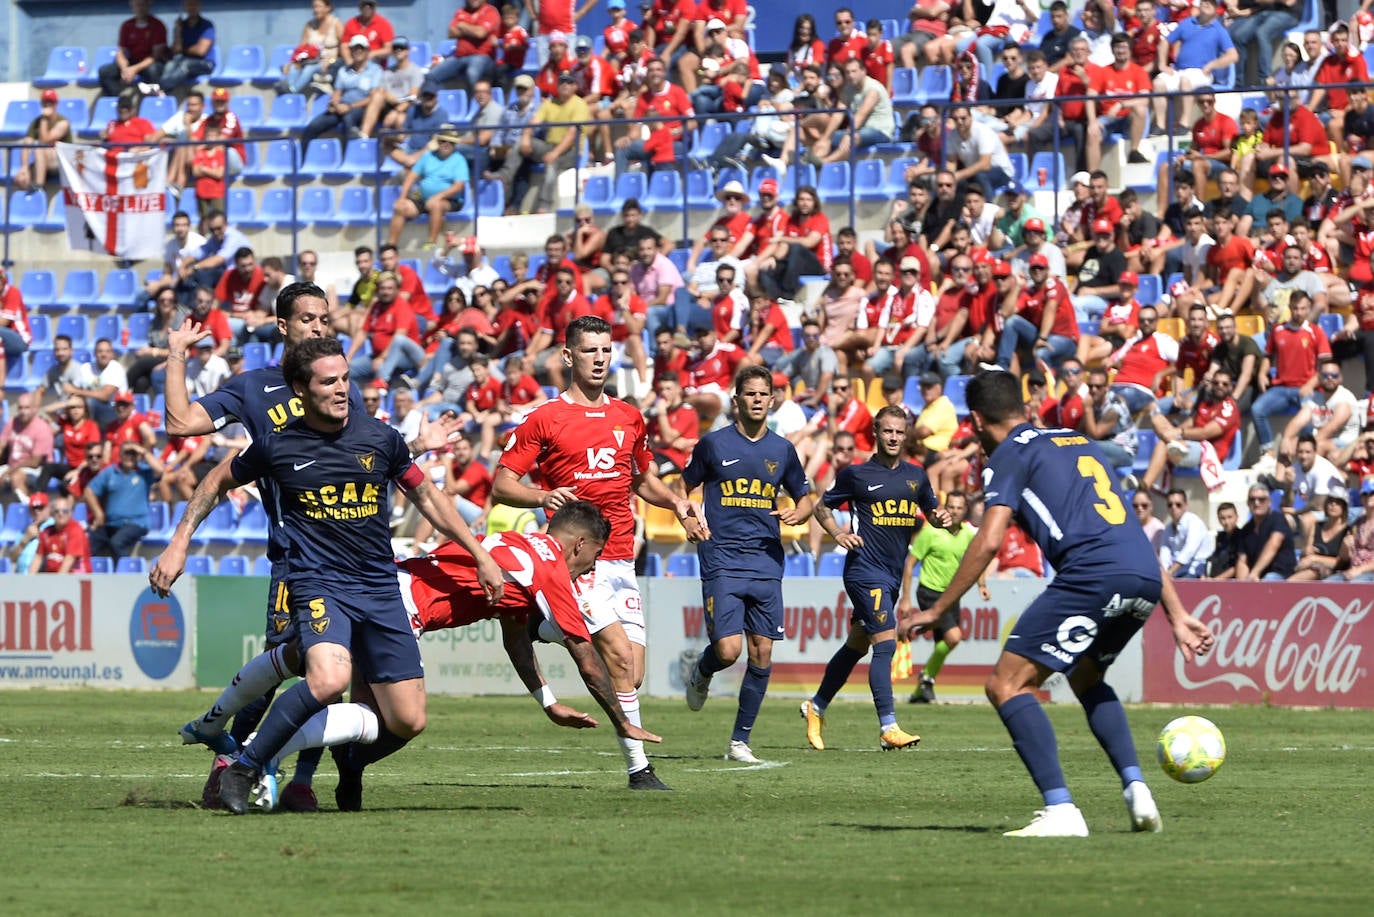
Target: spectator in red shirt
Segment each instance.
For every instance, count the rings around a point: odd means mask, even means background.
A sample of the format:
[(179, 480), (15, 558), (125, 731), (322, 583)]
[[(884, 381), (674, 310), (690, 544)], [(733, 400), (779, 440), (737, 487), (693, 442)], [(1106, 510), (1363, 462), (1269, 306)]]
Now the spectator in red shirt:
[(654, 396), (650, 399), (644, 411), (649, 443), (659, 476), (680, 473), (686, 465), (699, 436), (699, 418), (694, 408), (683, 400), (681, 383), (675, 374), (666, 374), (656, 379)]
[(147, 120), (137, 115), (141, 102), (141, 97), (137, 91), (126, 91), (119, 96), (116, 105), (116, 118), (101, 129), (100, 138), (111, 144), (137, 144), (146, 142), (155, 134), (156, 128)]
[(1233, 211), (1222, 211), (1214, 217), (1215, 244), (1207, 251), (1204, 272), (1215, 290), (1207, 295), (1216, 312), (1238, 309), (1250, 300), (1254, 283), (1251, 266), (1255, 253), (1255, 246), (1249, 239), (1235, 234), (1237, 218)]
[(1151, 91), (1151, 78), (1145, 70), (1131, 60), (1131, 41), (1125, 33), (1116, 33), (1111, 42), (1113, 65), (1095, 69), (1090, 88), (1096, 98), (1087, 102), (1087, 167), (1089, 171), (1096, 171), (1101, 161), (1101, 145), (1105, 137), (1113, 133), (1127, 133), (1130, 145), (1129, 163), (1144, 163), (1149, 160), (1137, 149), (1144, 134), (1148, 100), (1144, 97), (1113, 100), (1113, 96)]
[(773, 300), (782, 297), (793, 298), (801, 290), (801, 276), (828, 274), (832, 253), (829, 220), (821, 210), (817, 190), (810, 186), (801, 186), (796, 192), (793, 205), (780, 237), (747, 268), (751, 285), (758, 284)]
[(1301, 408), (1303, 400), (1312, 394), (1318, 382), (1317, 367), (1321, 361), (1331, 357), (1331, 347), (1321, 327), (1308, 323), (1312, 300), (1305, 291), (1294, 290), (1289, 299), (1290, 320), (1273, 328), (1267, 338), (1265, 351), (1275, 367), (1273, 383), (1250, 405), (1261, 454), (1270, 454), (1276, 441), (1269, 421), (1272, 415), (1295, 414)]
[(1211, 442), (1218, 461), (1226, 461), (1241, 421), (1241, 411), (1232, 397), (1234, 381), (1225, 369), (1216, 371), (1209, 382), (1200, 385), (1198, 402), (1194, 411), (1177, 426), (1170, 422), (1162, 411), (1150, 418), (1158, 438), (1139, 486), (1151, 490), (1163, 476), (1166, 466), (1190, 469), (1197, 468), (1203, 457), (1202, 442)]
[(696, 330), (696, 343), (697, 357), (687, 367), (688, 383), (687, 388), (688, 400), (704, 421), (714, 420), (726, 407), (736, 371), (742, 366), (758, 362), (757, 358), (751, 357), (741, 347), (719, 341), (713, 328), (707, 327)]
[(1345, 139), (1344, 122), (1350, 91), (1345, 89), (1324, 89), (1325, 84), (1367, 83), (1369, 79), (1366, 62), (1362, 54), (1353, 50), (1349, 43), (1349, 27), (1344, 23), (1336, 23), (1329, 33), (1331, 49), (1322, 59), (1313, 78), (1315, 86), (1308, 104), (1313, 112), (1330, 116), (1326, 126), (1328, 138), (1339, 144)]
[(369, 40), (369, 58), (383, 68), (391, 54), (391, 44), (395, 34), (393, 26), (387, 19), (376, 12), (377, 0), (358, 0), (358, 15), (345, 22), (341, 42), (341, 47), (347, 47), (349, 41), (356, 35), (361, 35)]
[(625, 61), (629, 48), (629, 38), (631, 33), (640, 27), (626, 15), (626, 0), (607, 0), (605, 6), (611, 22), (603, 29), (603, 40), (606, 60), (613, 69), (617, 69)]
[(19, 287), (9, 283), (8, 272), (0, 266), (0, 380), (5, 379), (7, 368), (7, 360), (19, 360), (28, 349), (32, 338), (26, 307)]
[[(1281, 91), (1271, 91), (1270, 96), (1273, 113), (1263, 132), (1262, 139), (1252, 152), (1242, 157), (1237, 167), (1243, 186), (1254, 189), (1256, 174), (1262, 169), (1267, 176), (1271, 164), (1281, 161), (1289, 175), (1290, 191), (1298, 194), (1299, 167), (1306, 175), (1309, 159), (1330, 155), (1330, 143), (1321, 122), (1311, 110), (1300, 103), (1298, 91), (1290, 91), (1286, 121)], [(1285, 139), (1289, 158), (1285, 159)]]
[(115, 97), (130, 89), (135, 89), (140, 81), (140, 75), (152, 67), (156, 73), (156, 66), (167, 47), (167, 33), (164, 23), (150, 15), (152, 0), (129, 0), (133, 16), (122, 23), (118, 35), (116, 55), (112, 62), (102, 65), (97, 72), (103, 96)]
[(666, 375), (671, 375), (678, 379), (680, 384), (685, 386), (688, 379), (687, 369), (691, 356), (687, 349), (690, 345), (685, 334), (679, 339), (671, 328), (658, 328), (655, 334), (654, 379), (658, 379)]
[[(354, 378), (363, 381), (375, 380), (393, 337), (402, 335), (418, 341), (420, 334), (412, 309), (400, 297), (399, 280), (393, 272), (381, 272), (376, 280), (376, 297), (363, 322), (361, 332), (353, 337), (347, 355)], [(366, 340), (371, 346), (369, 354), (363, 354), (363, 345)], [(379, 380), (385, 384), (391, 380)]]
[(67, 496), (57, 496), (52, 502), (53, 524), (40, 531), (38, 547), (28, 572), (32, 574), (43, 573), (90, 573), (89, 546), (85, 530), (72, 517), (72, 499)]
[[(470, 92), (479, 80), (492, 81), (497, 77), (496, 54), (501, 22), (497, 9), (484, 0), (463, 0), (448, 25), (447, 36), (456, 41), (453, 55), (431, 68), (428, 75), (428, 79), (444, 84), (456, 83)], [(419, 62), (422, 67), (428, 62)]]
[(216, 307), (216, 298), (214, 290), (208, 287), (199, 287), (195, 290), (193, 308), (189, 319), (211, 332), (214, 343), (214, 354), (222, 356), (234, 342), (235, 336), (226, 313)]
[(866, 24), (866, 44), (862, 56), (868, 76), (883, 84), (890, 94), (892, 90), (892, 75), (895, 57), (891, 41), (883, 37), (883, 22), (879, 19), (869, 19)]
[(817, 36), (815, 18), (809, 13), (801, 13), (795, 18), (793, 35), (788, 47), (786, 65), (795, 77), (799, 79), (802, 69), (810, 65), (823, 65), (825, 61), (825, 43)]
[(626, 172), (631, 160), (643, 163), (651, 170), (654, 166), (674, 163), (685, 155), (684, 132), (692, 127), (695, 113), (686, 92), (679, 86), (668, 84), (666, 77), (666, 65), (662, 59), (653, 59), (646, 64), (645, 85), (635, 106), (634, 117), (639, 120), (648, 117), (665, 117), (675, 119), (651, 124), (648, 140), (632, 139), (628, 136), (619, 138), (615, 143), (616, 175)]
[(827, 43), (826, 54), (826, 63), (842, 64), (852, 58), (864, 60), (869, 40), (864, 32), (857, 27), (854, 13), (848, 8), (843, 7), (836, 10), (834, 17), (836, 33)]
[(513, 3), (506, 3), (501, 8), (501, 22), (498, 34), (498, 43), (500, 54), (499, 68), (503, 76), (503, 82), (511, 79), (522, 71), (531, 45), (530, 35), (520, 23), (520, 8)]
[(243, 330), (247, 316), (257, 308), (259, 295), (266, 284), (266, 277), (256, 261), (252, 248), (242, 247), (233, 253), (233, 265), (220, 278), (215, 290), (215, 296), (220, 308), (229, 312), (231, 329), (236, 333)]
[(595, 313), (592, 303), (578, 290), (578, 275), (572, 266), (559, 265), (553, 273), (554, 296), (541, 304), (537, 319), (538, 328), (526, 351), (532, 361), (531, 371), (547, 373), (550, 384), (561, 390), (564, 386), (564, 345), (567, 327), (575, 318)]
[(206, 127), (214, 123), (218, 128), (220, 137), (226, 140), (239, 140), (224, 147), (226, 160), (227, 176), (231, 177), (240, 173), (243, 168), (246, 151), (244, 143), (246, 136), (242, 123), (237, 114), (230, 108), (231, 96), (229, 90), (222, 87), (213, 90), (210, 95), (211, 106), (212, 110), (205, 122)]
[(448, 465), (445, 491), (452, 495), (460, 515), (474, 531), (481, 531), (485, 526), (485, 519), (491, 507), (491, 474), (485, 463), (478, 458), (471, 439), (461, 436), (453, 445), (452, 461)]

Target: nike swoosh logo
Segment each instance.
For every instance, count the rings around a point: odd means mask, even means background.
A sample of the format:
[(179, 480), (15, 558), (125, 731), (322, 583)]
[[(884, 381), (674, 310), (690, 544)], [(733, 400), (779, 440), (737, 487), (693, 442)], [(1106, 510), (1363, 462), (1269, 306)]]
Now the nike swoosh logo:
[(317, 460), (313, 460), (302, 463), (293, 463), (293, 471), (299, 471), (311, 465), (315, 464)]
[(263, 392), (269, 394), (284, 388), (287, 386), (283, 385), (271, 386), (264, 386)]
[(741, 460), (738, 459), (734, 459), (730, 460), (722, 460), (722, 466), (727, 467), (732, 465)]
[(878, 484), (874, 485), (868, 485), (867, 490), (871, 492), (884, 486), (883, 484)]

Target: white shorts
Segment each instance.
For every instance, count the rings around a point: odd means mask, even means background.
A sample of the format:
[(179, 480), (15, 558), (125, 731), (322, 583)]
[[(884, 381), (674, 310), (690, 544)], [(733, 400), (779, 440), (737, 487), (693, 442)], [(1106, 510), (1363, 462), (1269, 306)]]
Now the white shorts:
[(646, 646), (646, 641), (642, 599), (632, 560), (598, 560), (594, 570), (575, 581), (576, 591), (581, 601), (582, 611), (589, 633), (594, 634), (619, 621), (631, 642), (642, 646)]
[(1213, 75), (1199, 68), (1194, 68), (1170, 73), (1160, 73), (1157, 78), (1163, 90), (1170, 92), (1177, 92), (1184, 89), (1183, 83), (1187, 81), (1189, 89), (1194, 89), (1210, 87), (1213, 82)]

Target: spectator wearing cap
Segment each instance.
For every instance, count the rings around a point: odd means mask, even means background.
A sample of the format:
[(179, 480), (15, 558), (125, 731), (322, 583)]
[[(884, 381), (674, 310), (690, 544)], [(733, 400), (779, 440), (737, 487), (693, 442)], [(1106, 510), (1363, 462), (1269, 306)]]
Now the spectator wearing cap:
[(377, 0), (361, 0), (358, 4), (358, 14), (344, 23), (341, 42), (346, 48), (357, 35), (368, 40), (369, 58), (380, 66), (384, 64), (391, 52), (391, 46), (395, 33), (393, 25), (384, 17), (377, 12)]
[(569, 71), (559, 75), (555, 95), (544, 100), (528, 127), (523, 131), (517, 150), (520, 159), (543, 162), (545, 168), (535, 201), (535, 213), (550, 213), (554, 206), (554, 197), (560, 173), (575, 166), (580, 153), (586, 148), (586, 141), (581, 128), (572, 126), (590, 120), (590, 111), (586, 103), (576, 92), (576, 79)]
[(537, 72), (534, 78), (536, 86), (544, 98), (552, 98), (556, 93), (559, 78), (566, 73), (570, 74), (576, 62), (569, 48), (569, 36), (560, 30), (548, 34), (547, 41), (548, 54), (547, 59)]
[(419, 92), (426, 79), (425, 71), (411, 60), (411, 48), (408, 39), (402, 36), (393, 38), (391, 66), (384, 68), (380, 78), (380, 83), (370, 94), (358, 129), (359, 137), (366, 138), (371, 137), (379, 122), (384, 129), (395, 130), (403, 128), (405, 124), (405, 114), (418, 97)]
[[(577, 80), (577, 91), (595, 114), (597, 121), (604, 122), (602, 112), (608, 112), (610, 101), (616, 96), (616, 74), (613, 68), (594, 48), (592, 37), (580, 34), (574, 41), (574, 62), (570, 71)], [(612, 162), (611, 132), (608, 124), (601, 123), (593, 136), (603, 162)]]
[(101, 66), (97, 72), (102, 96), (117, 97), (126, 90), (135, 89), (144, 77), (154, 77), (160, 68), (167, 46), (167, 31), (165, 25), (151, 14), (152, 0), (129, 0), (133, 16), (122, 23), (119, 29), (114, 60)]
[(120, 446), (117, 463), (104, 468), (88, 485), (83, 495), (89, 514), (88, 534), (91, 553), (117, 559), (130, 555), (149, 528), (149, 504), (152, 488), (162, 473), (163, 467), (156, 455), (149, 449), (135, 442), (125, 442)]
[[(947, 450), (958, 428), (957, 412), (951, 400), (943, 392), (943, 378), (936, 372), (926, 372), (919, 375), (918, 384), (924, 404), (907, 436), (920, 444), (926, 464), (933, 462), (941, 452)], [(922, 458), (922, 453), (918, 451), (917, 456)]]
[(603, 30), (602, 37), (605, 50), (605, 58), (612, 68), (618, 68), (624, 61), (628, 54), (631, 33), (640, 27), (632, 20), (628, 18), (626, 0), (607, 0), (605, 6), (610, 22)]
[(758, 214), (752, 217), (742, 233), (738, 237), (731, 251), (731, 255), (749, 264), (762, 253), (768, 251), (774, 238), (784, 233), (788, 213), (778, 204), (778, 182), (772, 178), (767, 178), (759, 183), (758, 192), (760, 209)]
[(170, 32), (168, 52), (172, 57), (157, 72), (146, 74), (150, 77), (138, 87), (153, 86), (164, 92), (191, 85), (214, 70), (214, 62), (209, 58), (216, 39), (214, 25), (200, 15), (201, 0), (182, 0), (183, 15), (175, 21)]
[(142, 96), (135, 90), (127, 90), (116, 100), (116, 117), (107, 123), (100, 133), (100, 139), (111, 144), (141, 144), (148, 141), (155, 133), (156, 129), (149, 121), (138, 115)]
[(1289, 169), (1283, 162), (1275, 161), (1269, 168), (1269, 186), (1264, 194), (1257, 194), (1250, 200), (1250, 212), (1254, 225), (1261, 226), (1266, 224), (1270, 212), (1277, 210), (1283, 214), (1286, 221), (1290, 222), (1301, 217), (1303, 206), (1303, 199), (1291, 189), (1289, 182)]
[(1080, 362), (1094, 365), (1105, 359), (1137, 336), (1139, 328), (1138, 312), (1140, 307), (1134, 298), (1139, 284), (1138, 274), (1128, 270), (1121, 275), (1118, 286), (1122, 295), (1117, 299), (1108, 303), (1098, 322), (1096, 334), (1081, 334), (1076, 355)]
[(406, 173), (402, 181), (401, 192), (395, 203), (388, 233), (388, 244), (397, 245), (406, 222), (424, 213), (428, 215), (428, 247), (435, 248), (447, 214), (462, 209), (470, 176), (466, 160), (456, 152), (460, 138), (453, 126), (445, 125), (434, 138), (433, 145)]
[(767, 421), (768, 429), (792, 442), (794, 447), (798, 447), (807, 423), (806, 415), (798, 403), (791, 398), (791, 380), (783, 373), (775, 371), (771, 374), (772, 396)]
[(152, 450), (156, 443), (156, 435), (148, 418), (135, 410), (134, 397), (131, 392), (122, 392), (114, 398), (115, 418), (102, 430), (104, 463), (108, 464), (117, 460), (119, 448), (126, 443), (135, 443)]
[[(740, 241), (751, 221), (747, 208), (750, 201), (748, 192), (739, 180), (729, 180), (714, 195), (722, 205), (721, 213), (712, 223), (705, 234), (694, 243), (688, 257), (686, 271), (689, 275), (694, 271), (703, 254), (707, 252), (711, 237), (720, 230), (724, 230), (732, 248)], [(709, 249), (714, 254), (714, 248)]]
[(227, 174), (232, 177), (242, 171), (246, 154), (245, 140), (246, 135), (242, 122), (236, 113), (230, 108), (231, 94), (227, 88), (217, 87), (210, 92), (211, 111), (205, 122), (206, 127), (213, 125), (217, 127), (221, 138), (225, 140), (234, 141), (224, 146)]
[(31, 574), (46, 573), (89, 573), (91, 552), (86, 531), (72, 516), (72, 499), (64, 494), (51, 499), (51, 523), (41, 527), (37, 533), (36, 547), (26, 572)]
[(28, 496), (29, 521), (14, 543), (4, 553), (11, 561), (16, 572), (30, 572), (39, 544), (39, 535), (51, 526), (53, 522), (49, 497), (46, 493), (39, 491)]
[(1074, 356), (1079, 346), (1079, 331), (1069, 292), (1060, 277), (1050, 275), (1047, 258), (1042, 255), (1032, 255), (1028, 263), (1029, 277), (1024, 283), (1007, 262), (998, 260), (994, 268), (994, 276), (997, 280), (1003, 326), (997, 348), (997, 364), (1004, 369), (1009, 369), (1018, 349), (1029, 348), (1036, 359), (1057, 369), (1064, 360)]
[(278, 93), (306, 93), (311, 89), (315, 76), (322, 70), (328, 70), (339, 57), (340, 48), (344, 42), (344, 23), (335, 15), (333, 0), (312, 0), (312, 17), (304, 23), (298, 45), (282, 68), (283, 79), (274, 87)]
[(414, 166), (427, 151), (435, 133), (449, 121), (449, 113), (438, 104), (439, 84), (427, 79), (421, 84), (416, 102), (408, 107), (404, 114), (402, 126), (403, 134), (386, 134), (382, 139), (382, 146), (389, 158), (407, 168)]
[(53, 461), (54, 441), (52, 429), (38, 411), (38, 396), (32, 392), (24, 392), (18, 396), (14, 415), (0, 430), (0, 489), (10, 489), (19, 499), (26, 499), (45, 466)]
[(743, 36), (747, 19), (747, 10), (745, 0), (700, 0), (691, 16), (692, 20), (690, 31), (682, 45), (683, 50), (676, 62), (681, 85), (689, 94), (697, 89), (698, 82), (698, 70), (708, 56), (711, 46), (720, 42), (729, 35)]
[(450, 231), (444, 234), (443, 244), (436, 249), (432, 262), (434, 269), (444, 276), (452, 278), (458, 288), (463, 290), (466, 297), (471, 301), (475, 287), (489, 287), (500, 278), (499, 273), (492, 267), (477, 236), (462, 236)]
[(797, 190), (781, 234), (773, 241), (767, 252), (762, 252), (750, 268), (758, 285), (773, 298), (780, 296), (795, 297), (801, 289), (801, 277), (829, 273), (832, 255), (830, 224), (821, 207), (818, 193), (813, 186), (801, 186)]
[(680, 86), (670, 85), (666, 78), (666, 66), (661, 59), (652, 59), (646, 64), (644, 85), (635, 104), (633, 116), (636, 120), (657, 117), (670, 119), (649, 124), (650, 134), (647, 140), (632, 139), (628, 136), (619, 138), (615, 143), (616, 175), (628, 170), (631, 161), (642, 163), (651, 170), (655, 167), (675, 163), (684, 155), (686, 131), (694, 128), (694, 112), (687, 94)]
[(1103, 314), (1110, 302), (1119, 299), (1119, 279), (1127, 270), (1125, 257), (1116, 244), (1116, 227), (1106, 218), (1098, 218), (1091, 223), (1093, 246), (1087, 251), (1079, 268), (1073, 299), (1073, 307), (1081, 321)]
[(1029, 277), (1030, 260), (1038, 254), (1045, 259), (1051, 276), (1062, 279), (1066, 274), (1063, 252), (1055, 245), (1048, 240), (1045, 220), (1038, 216), (1027, 219), (1021, 226), (1022, 245), (1013, 251), (1011, 258), (1013, 267), (1013, 272), (1023, 277)]
[(1150, 418), (1157, 439), (1140, 483), (1141, 489), (1152, 490), (1163, 479), (1167, 468), (1196, 469), (1204, 459), (1203, 443), (1210, 443), (1218, 462), (1225, 461), (1234, 442), (1234, 436), (1241, 423), (1241, 411), (1233, 397), (1233, 379), (1228, 371), (1219, 369), (1199, 387), (1196, 402), (1189, 414), (1177, 425), (1170, 421), (1161, 410)]
[(492, 81), (497, 77), (496, 59), (501, 28), (501, 17), (496, 7), (483, 0), (463, 0), (448, 25), (447, 36), (456, 42), (452, 55), (433, 67), (429, 74), (430, 79), (445, 85), (454, 84), (471, 91), (479, 80)]
[(1001, 246), (993, 246), (995, 250), (1005, 247), (1016, 249), (1024, 245), (1023, 229), (1030, 220), (1039, 220), (1043, 230), (1043, 219), (1033, 205), (1029, 203), (1029, 193), (1025, 187), (1018, 182), (1013, 181), (1002, 190), (1001, 196), (1002, 204), (998, 207), (994, 225), (1003, 238)]
[(19, 168), (13, 175), (14, 185), (21, 190), (43, 187), (48, 182), (50, 174), (55, 175), (58, 169), (56, 154), (53, 144), (60, 142), (69, 143), (73, 140), (69, 120), (57, 110), (58, 96), (56, 90), (48, 89), (42, 92), (40, 98), (40, 113), (30, 123), (21, 140)]
[[(333, 76), (333, 92), (325, 111), (310, 121), (303, 130), (301, 140), (302, 157), (312, 141), (318, 136), (333, 131), (338, 132), (345, 147), (350, 137), (357, 134), (367, 109), (372, 92), (381, 85), (383, 73), (380, 64), (370, 57), (368, 40), (365, 35), (355, 34), (347, 40), (345, 59), (335, 65)], [(370, 8), (370, 4), (364, 3), (359, 8)]]

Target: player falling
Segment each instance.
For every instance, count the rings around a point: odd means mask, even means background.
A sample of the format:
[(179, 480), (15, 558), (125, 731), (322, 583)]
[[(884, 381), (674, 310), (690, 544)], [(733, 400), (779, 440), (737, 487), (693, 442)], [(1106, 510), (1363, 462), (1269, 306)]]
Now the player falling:
[[(924, 470), (901, 459), (909, 422), (906, 410), (898, 405), (881, 408), (873, 422), (877, 448), (869, 461), (844, 467), (835, 477), (816, 510), (817, 522), (847, 551), (842, 579), (852, 608), (850, 629), (845, 642), (828, 661), (819, 689), (801, 707), (809, 743), (818, 750), (824, 750), (823, 732), (826, 709), (859, 662), (873, 650), (867, 675), (880, 726), (879, 746), (884, 750), (914, 748), (921, 738), (903, 731), (897, 722), (892, 684), (892, 662), (896, 649), (897, 606), (903, 583), (903, 563), (914, 532), (921, 521), (921, 515), (942, 527), (953, 525), (948, 514), (940, 508)], [(855, 532), (841, 531), (831, 511), (849, 503)]]

